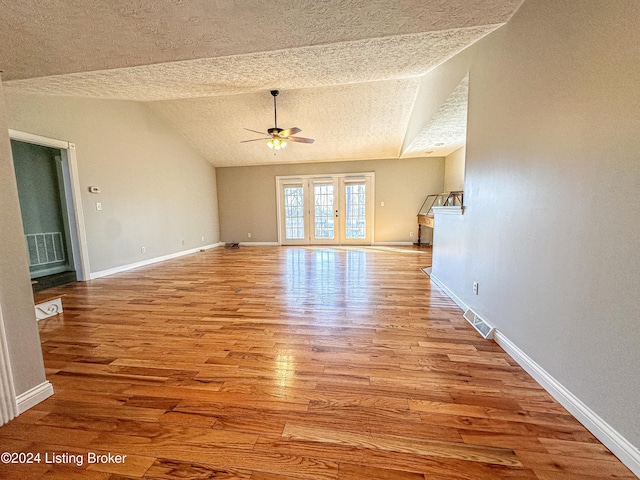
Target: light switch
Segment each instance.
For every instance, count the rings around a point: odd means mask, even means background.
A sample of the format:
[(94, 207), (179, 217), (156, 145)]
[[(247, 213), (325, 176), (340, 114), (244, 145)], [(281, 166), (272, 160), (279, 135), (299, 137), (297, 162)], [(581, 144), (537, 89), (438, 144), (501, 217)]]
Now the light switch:
[(100, 202), (96, 202), (96, 210), (101, 211), (102, 209), (102, 203)]

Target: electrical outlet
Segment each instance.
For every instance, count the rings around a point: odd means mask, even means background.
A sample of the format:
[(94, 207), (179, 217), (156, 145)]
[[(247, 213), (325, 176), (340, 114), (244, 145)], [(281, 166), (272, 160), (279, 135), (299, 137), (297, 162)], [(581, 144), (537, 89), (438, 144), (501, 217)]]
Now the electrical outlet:
[(476, 295), (478, 295), (478, 282), (474, 282), (473, 285), (473, 293)]
[(201, 239), (202, 242), (205, 242), (205, 236), (202, 236)]
[(381, 203), (380, 201), (380, 206), (383, 207), (385, 206), (385, 202), (383, 200)]
[(248, 238), (251, 238), (252, 236), (253, 235), (249, 232), (248, 234)]
[(413, 237), (414, 233), (415, 232), (410, 232), (409, 236), (410, 234), (410, 237)]
[(143, 246), (141, 248), (141, 253), (144, 254), (146, 253), (146, 248), (147, 247)]

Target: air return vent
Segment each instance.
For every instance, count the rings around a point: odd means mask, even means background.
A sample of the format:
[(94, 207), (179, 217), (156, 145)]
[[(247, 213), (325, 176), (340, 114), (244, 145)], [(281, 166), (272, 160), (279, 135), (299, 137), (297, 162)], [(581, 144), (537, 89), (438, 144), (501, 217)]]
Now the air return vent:
[(474, 312), (470, 309), (467, 309), (463, 315), (466, 320), (478, 331), (483, 338), (488, 339), (492, 339), (495, 328), (491, 326)]
[(25, 234), (29, 260), (29, 266), (40, 266), (65, 261), (65, 256), (63, 244), (62, 232), (47, 232), (49, 233)]

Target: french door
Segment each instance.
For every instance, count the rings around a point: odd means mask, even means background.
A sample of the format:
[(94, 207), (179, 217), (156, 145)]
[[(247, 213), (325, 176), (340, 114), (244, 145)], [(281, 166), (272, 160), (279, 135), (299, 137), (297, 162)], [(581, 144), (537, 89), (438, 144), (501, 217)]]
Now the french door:
[(343, 175), (299, 177), (277, 177), (279, 207), (278, 215), (280, 243), (284, 245), (307, 244), (319, 245), (356, 244), (371, 244), (373, 192), (373, 174), (361, 174), (357, 175)]
[(319, 245), (324, 244), (338, 244), (340, 241), (339, 231), (340, 233), (339, 222), (338, 181), (337, 179), (309, 179), (309, 191), (310, 207), (309, 211), (310, 217), (310, 243)]

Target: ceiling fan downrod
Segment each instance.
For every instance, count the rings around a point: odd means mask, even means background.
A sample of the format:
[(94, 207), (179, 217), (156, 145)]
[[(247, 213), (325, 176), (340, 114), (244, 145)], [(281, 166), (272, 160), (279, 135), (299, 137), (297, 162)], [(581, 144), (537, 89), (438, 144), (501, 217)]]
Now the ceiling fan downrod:
[[(268, 139), (267, 145), (274, 150), (279, 150), (285, 147), (289, 141), (293, 142), (310, 144), (314, 142), (312, 138), (296, 137), (294, 135), (302, 131), (297, 127), (293, 127), (285, 129), (279, 128), (277, 125), (277, 102), (276, 98), (279, 94), (279, 90), (271, 90), (270, 92), (274, 99), (274, 127), (267, 129), (266, 135)], [(251, 142), (264, 140), (264, 138), (257, 138), (241, 141), (241, 143)], [(259, 131), (246, 128), (244, 129), (261, 135), (264, 133)]]
[(270, 92), (274, 99), (274, 128), (277, 129), (277, 108), (276, 97), (278, 96), (279, 92), (278, 90), (271, 90)]

